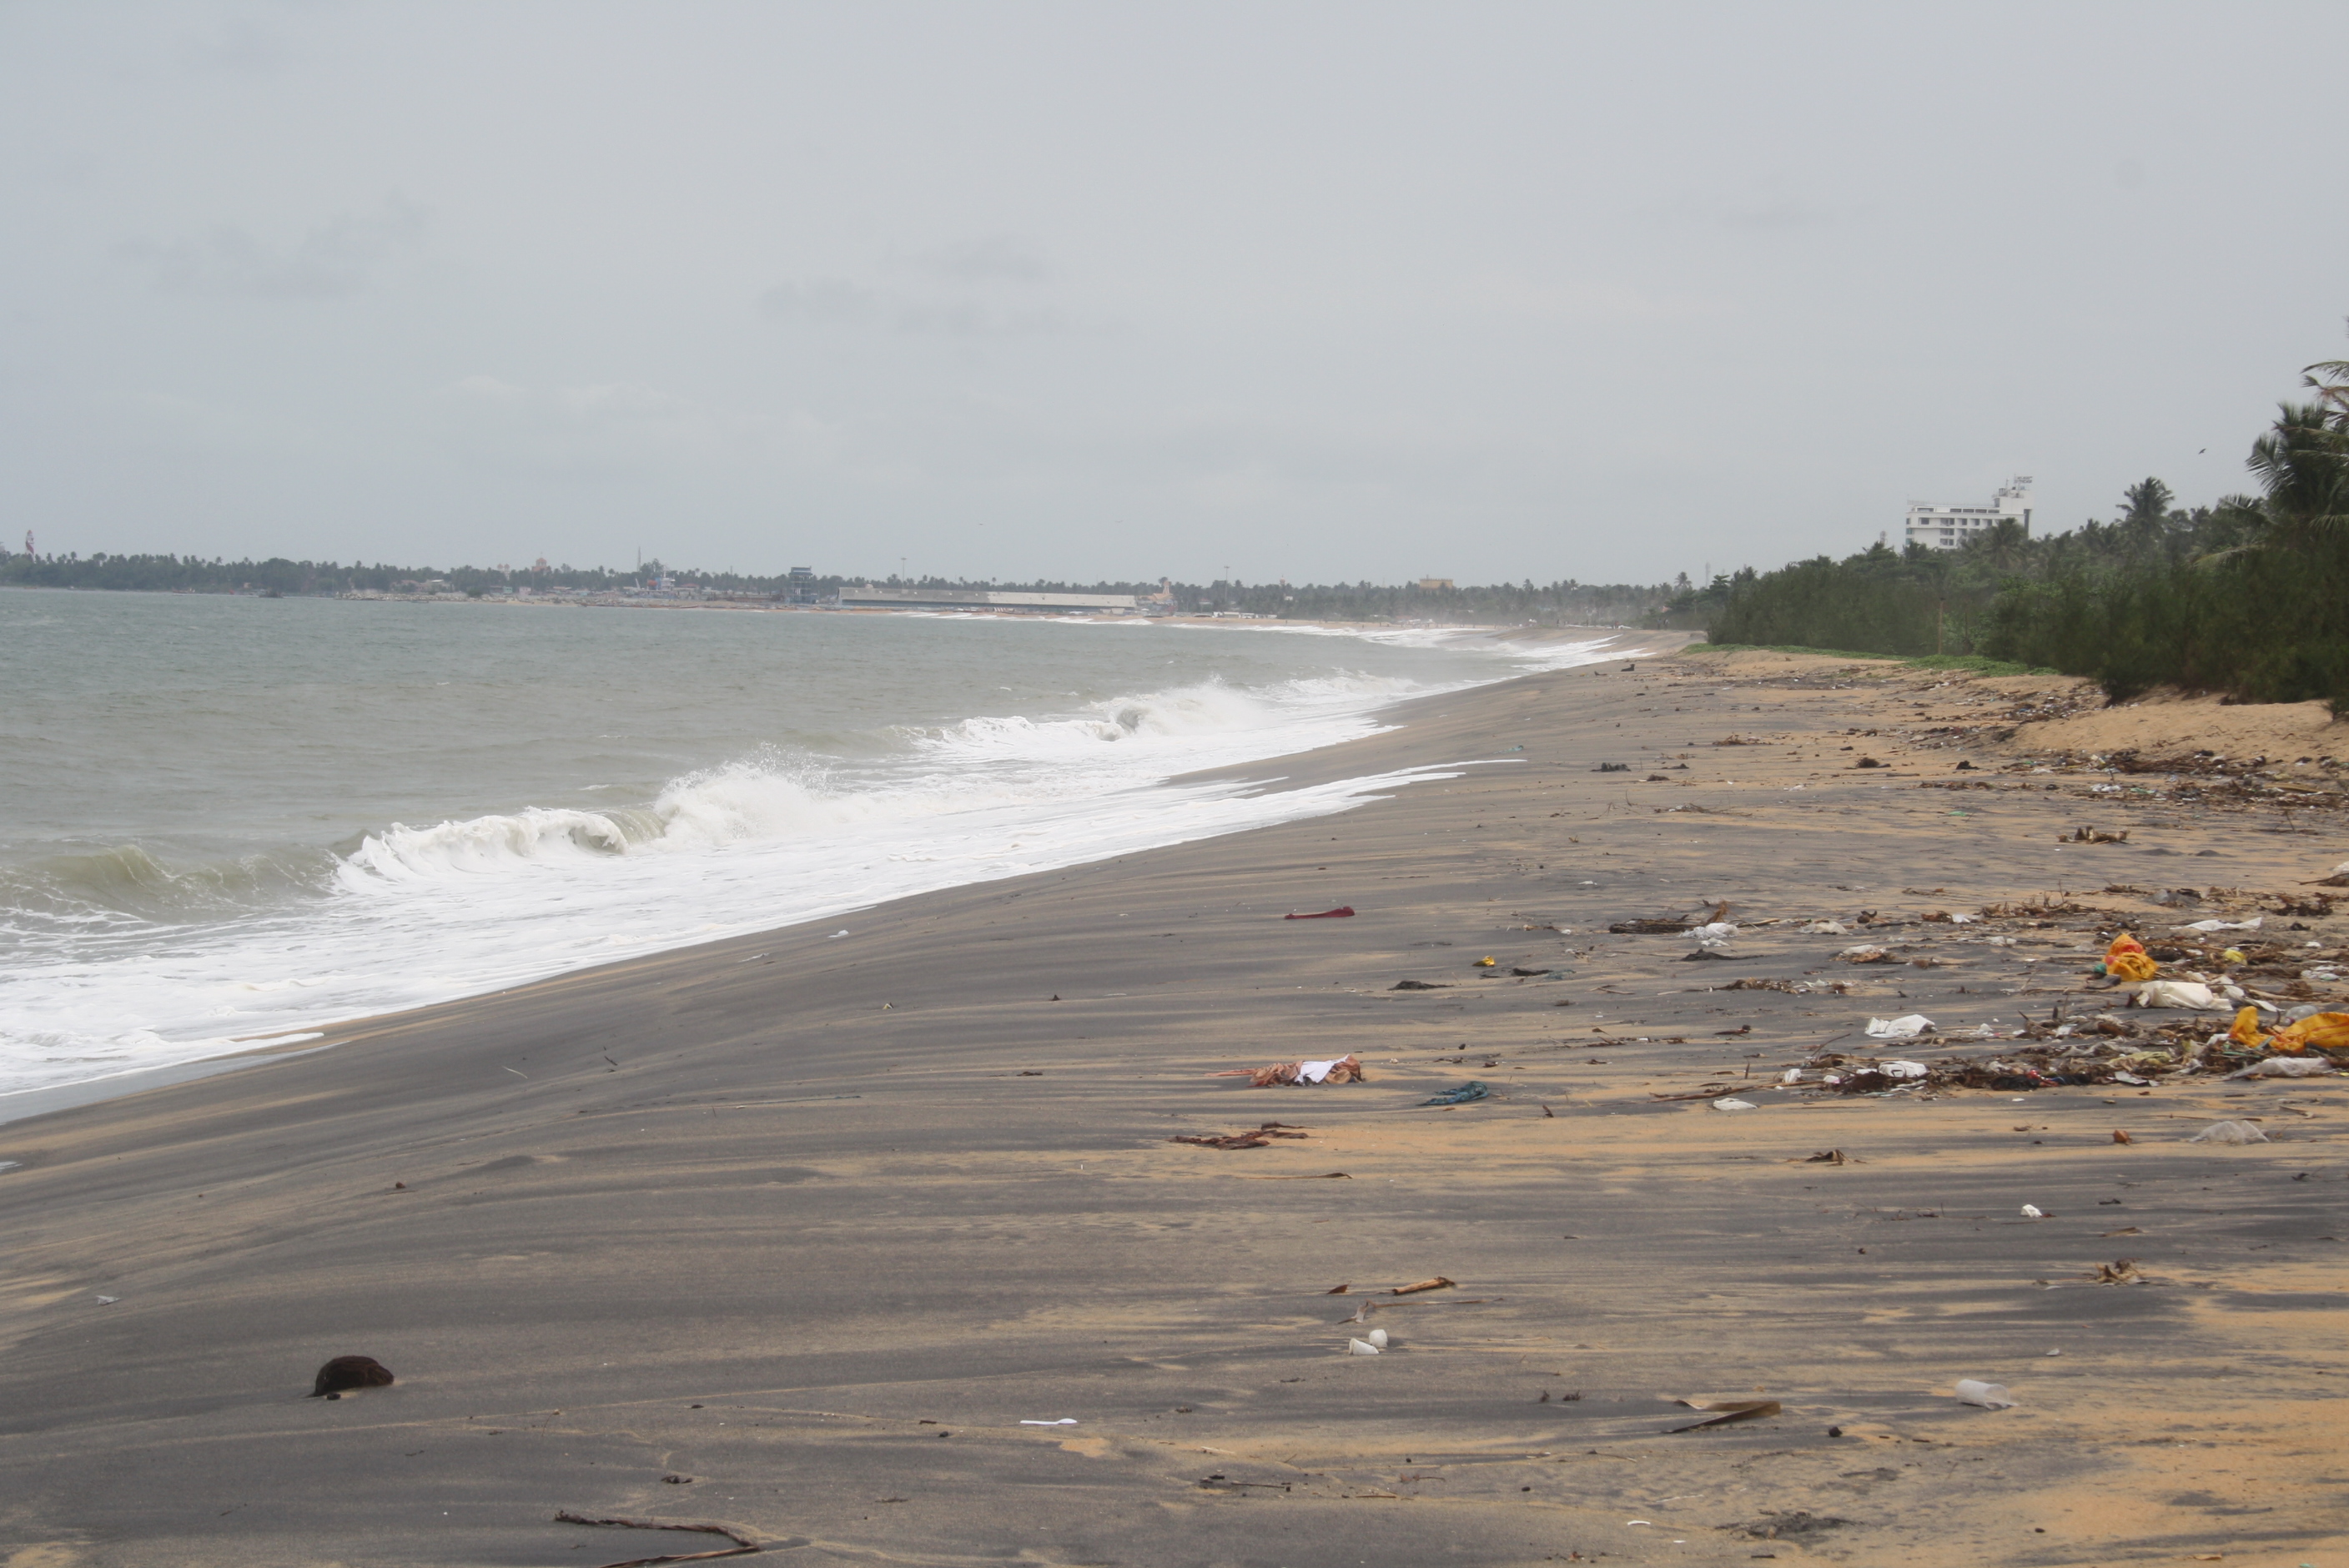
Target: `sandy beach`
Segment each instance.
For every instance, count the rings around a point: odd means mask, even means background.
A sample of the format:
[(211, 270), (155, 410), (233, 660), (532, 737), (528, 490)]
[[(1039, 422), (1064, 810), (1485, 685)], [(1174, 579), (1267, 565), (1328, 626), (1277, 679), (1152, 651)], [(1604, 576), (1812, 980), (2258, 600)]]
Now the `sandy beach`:
[[(2253, 991), (2331, 1003), (2348, 920), (2314, 883), (2349, 856), (2348, 729), (2321, 713), (2178, 701), (2109, 709), (2080, 683), (1773, 655), (1689, 653), (1542, 675), (1406, 706), (1391, 733), (1246, 770), (1268, 789), (1418, 768), (1442, 771), (1356, 811), (945, 892), (355, 1026), (317, 1051), (0, 1124), (0, 1223), (10, 1242), (0, 1334), (0, 1563), (13, 1568), (127, 1564), (599, 1564), (726, 1547), (724, 1539), (558, 1522), (556, 1514), (725, 1525), (779, 1560), (897, 1563), (2349, 1563), (2344, 1081), (2148, 1073), (2148, 1081), (1837, 1092), (1820, 1074), (1864, 1058), (1996, 1059), (2016, 1041), (1961, 1036), (2121, 1012), (2088, 975), (2110, 932), (2261, 918)], [(1218, 1071), (1351, 1053), (1366, 1082), (1260, 1090)], [(318, 1365), (344, 1353), (378, 1357), (398, 1382), (336, 1401), (305, 1398)], [(1687, 934), (1609, 932), (1610, 924), (1714, 915), (1740, 928), (1709, 961)], [(2128, 1012), (2110, 1038), (2151, 1047), (2157, 1024), (2225, 1029), (2230, 1014)], [(2269, 1140), (2236, 1148), (2186, 1140), (2217, 1119), (2249, 1119)], [(1937, 1037), (1872, 1041), (1870, 1017), (1929, 1015)], [(1777, 1402), (1719, 1428), (1680, 1400)], [(2013, 1408), (1961, 1404), (1959, 1379), (2004, 1384)], [(1274, 1120), (1304, 1136), (1206, 1146)], [(1475, 1081), (1483, 1099), (1422, 1103)]]

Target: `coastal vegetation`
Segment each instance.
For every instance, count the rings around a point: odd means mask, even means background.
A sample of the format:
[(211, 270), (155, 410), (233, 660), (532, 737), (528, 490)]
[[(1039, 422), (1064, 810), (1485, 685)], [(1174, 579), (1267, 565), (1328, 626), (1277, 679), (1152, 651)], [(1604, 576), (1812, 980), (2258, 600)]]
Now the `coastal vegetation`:
[(2150, 477), (2124, 490), (2116, 516), (2062, 533), (2032, 537), (2018, 520), (2001, 521), (1955, 550), (1877, 544), (1840, 561), (1823, 556), (1764, 573), (1746, 568), (1674, 599), (1673, 611), (1700, 612), (1714, 642), (1861, 651), (1887, 655), (1970, 655), (2094, 677), (2116, 699), (2163, 685), (2261, 702), (2321, 699), (2349, 714), (2349, 360), (2310, 366), (2302, 377), (2309, 398), (2286, 402), (2247, 460), (2260, 490), (2184, 510), (2163, 481)]

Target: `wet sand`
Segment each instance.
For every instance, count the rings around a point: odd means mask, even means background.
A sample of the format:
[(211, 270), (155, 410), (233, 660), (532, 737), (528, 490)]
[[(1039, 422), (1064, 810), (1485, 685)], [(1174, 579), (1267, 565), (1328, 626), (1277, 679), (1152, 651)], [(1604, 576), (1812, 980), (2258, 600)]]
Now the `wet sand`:
[[(2058, 892), (2140, 928), (2185, 918), (2141, 895), (2185, 884), (2230, 919), (2349, 859), (2336, 772), (2313, 761), (2280, 785), (2200, 789), (2067, 765), (2024, 772), (2088, 707), (2074, 682), (1971, 680), (1888, 665), (1699, 654), (1537, 676), (1414, 706), (1396, 732), (1256, 770), (1267, 785), (1460, 763), (1365, 809), (680, 952), (357, 1026), (333, 1048), (0, 1126), (0, 1223), (10, 1242), (0, 1326), (0, 1563), (600, 1563), (725, 1543), (555, 1522), (557, 1511), (736, 1526), (783, 1561), (1259, 1563), (1833, 1561), (1922, 1563), (2341, 1563), (2349, 1172), (2342, 1078), (1840, 1097), (1770, 1086), (1816, 1052), (1857, 1052), (1868, 1016), (1923, 1011), (1950, 1031), (2098, 1001), (2082, 988), (2098, 916), (1926, 926), (1916, 916)], [(1796, 922), (1866, 912), (1937, 966), (1850, 966)], [(1726, 961), (1690, 962), (1686, 937), (1609, 934), (1607, 923), (1727, 903), (1743, 928)], [(1211, 1071), (1354, 1051), (1366, 1084), (1260, 1091)], [(398, 1383), (336, 1402), (303, 1398), (320, 1362), (348, 1352), (379, 1357)], [(1702, 1432), (1674, 1397), (1777, 1399), (1780, 1414)], [(1231, 1151), (1167, 1141), (1276, 1119), (1308, 1135)], [(2257, 1118), (2272, 1142), (2226, 1149), (2182, 1141), (2217, 1117)], [(2007, 1384), (2018, 1407), (1987, 1411), (1951, 1397), (1967, 1377)], [(2314, 916), (2291, 939), (2337, 954), (2349, 919)], [(1723, 988), (1737, 978), (1847, 983), (1849, 994)], [(1493, 1097), (1451, 1109), (1419, 1102), (1474, 1078)], [(2081, 824), (2130, 830), (2126, 843), (2056, 844)], [(2147, 1283), (2099, 1285), (2095, 1265), (2127, 1256)], [(1343, 1354), (1371, 1326), (1392, 1336), (1381, 1357)], [(1353, 919), (1282, 921), (1344, 903)]]

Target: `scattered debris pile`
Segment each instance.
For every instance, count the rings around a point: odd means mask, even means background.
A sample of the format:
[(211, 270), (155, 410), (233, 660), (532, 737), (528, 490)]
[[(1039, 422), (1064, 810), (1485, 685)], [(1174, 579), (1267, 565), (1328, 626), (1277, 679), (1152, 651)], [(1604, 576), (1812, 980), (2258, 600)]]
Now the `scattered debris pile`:
[(1229, 1135), (1174, 1135), (1167, 1141), (1227, 1150), (1269, 1147), (1273, 1140), (1302, 1140), (1309, 1137), (1308, 1131), (1293, 1124), (1266, 1121), (1257, 1129)]
[(1216, 1078), (1247, 1077), (1254, 1088), (1362, 1082), (1367, 1075), (1356, 1056), (1350, 1053), (1340, 1058), (1278, 1063), (1255, 1068), (1231, 1068), (1205, 1075)]

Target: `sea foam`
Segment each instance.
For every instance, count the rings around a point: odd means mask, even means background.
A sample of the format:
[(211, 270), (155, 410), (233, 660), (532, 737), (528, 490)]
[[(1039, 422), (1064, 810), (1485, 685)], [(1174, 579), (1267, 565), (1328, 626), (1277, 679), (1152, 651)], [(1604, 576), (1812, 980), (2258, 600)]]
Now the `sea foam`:
[[(854, 758), (770, 747), (674, 777), (636, 804), (601, 810), (537, 806), (367, 830), (311, 879), (287, 874), (273, 898), (171, 924), (90, 889), (88, 921), (68, 938), (19, 944), (0, 982), (0, 1118), (11, 1092), (241, 1049), (239, 1041), (470, 995), (592, 964), (814, 920), (936, 888), (1019, 875), (1346, 809), (1449, 769), (1419, 769), (1276, 792), (1227, 782), (1176, 782), (1182, 775), (1293, 753), (1377, 733), (1385, 704), (1444, 685), (1340, 670), (1246, 686), (1218, 677), (1075, 705), (1059, 714), (987, 714), (889, 730)], [(1455, 686), (1599, 654), (1591, 645), (1514, 650)], [(150, 892), (179, 875), (130, 857), (100, 875)], [(210, 903), (250, 874), (197, 879)]]

